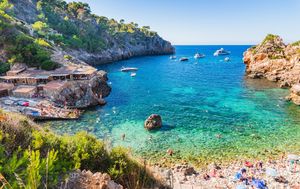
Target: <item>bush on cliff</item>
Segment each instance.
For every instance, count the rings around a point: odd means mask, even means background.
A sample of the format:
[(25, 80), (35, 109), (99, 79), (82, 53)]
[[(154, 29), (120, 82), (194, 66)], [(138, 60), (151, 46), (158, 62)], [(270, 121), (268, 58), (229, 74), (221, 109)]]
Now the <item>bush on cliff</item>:
[(278, 35), (270, 34), (268, 34), (263, 41), (262, 44), (264, 44), (270, 41), (272, 41), (278, 37), (280, 37)]
[(0, 62), (0, 74), (2, 74), (6, 72), (10, 69), (10, 65), (8, 63), (4, 63)]
[(41, 45), (49, 46), (49, 44), (42, 42), (45, 40), (35, 40), (31, 37), (25, 34), (17, 34), (13, 43), (15, 44), (11, 44), (9, 48), (7, 48), (8, 55), (11, 63), (16, 63), (21, 62), (26, 64), (31, 67), (41, 67), (46, 69), (47, 70), (51, 70), (56, 68), (57, 67), (56, 63), (52, 62), (51, 60), (50, 53), (41, 47)]
[(29, 188), (33, 189), (40, 188), (54, 188), (57, 184), (65, 179), (71, 171), (78, 169), (84, 169), (93, 171), (106, 172), (110, 173), (113, 179), (128, 188), (142, 188), (145, 184), (150, 186), (154, 181), (146, 171), (144, 167), (140, 165), (129, 157), (127, 150), (121, 147), (113, 148), (111, 152), (107, 151), (104, 143), (85, 132), (78, 133), (72, 136), (68, 135), (57, 135), (50, 131), (43, 129), (25, 117), (18, 114), (9, 114), (0, 112), (0, 176), (3, 175), (10, 184), (12, 188)]

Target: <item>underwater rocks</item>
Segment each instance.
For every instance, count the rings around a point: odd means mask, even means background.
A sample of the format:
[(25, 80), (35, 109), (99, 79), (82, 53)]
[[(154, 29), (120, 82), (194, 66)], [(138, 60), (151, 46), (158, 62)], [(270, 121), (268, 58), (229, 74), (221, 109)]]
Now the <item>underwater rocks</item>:
[(144, 124), (144, 128), (148, 129), (146, 130), (151, 130), (158, 129), (162, 127), (162, 119), (160, 115), (156, 114), (153, 114), (149, 116), (146, 120)]
[(62, 188), (71, 189), (89, 189), (93, 188), (102, 189), (122, 189), (124, 188), (120, 185), (111, 180), (110, 176), (108, 174), (104, 173), (103, 174), (98, 172), (93, 174), (91, 171), (79, 171), (72, 173), (68, 179), (68, 181), (63, 185), (66, 185)]
[[(246, 73), (248, 77), (255, 79), (265, 78), (268, 80), (279, 83), (280, 87), (284, 88), (287, 87), (293, 87), (293, 85), (297, 85), (300, 83), (300, 47), (299, 43), (285, 45), (280, 37), (275, 35), (268, 35), (262, 43), (256, 46), (249, 48), (244, 54), (243, 60), (246, 65)], [(297, 86), (293, 89), (291, 89), (291, 95), (287, 98), (300, 105), (300, 93), (295, 89), (300, 87)]]

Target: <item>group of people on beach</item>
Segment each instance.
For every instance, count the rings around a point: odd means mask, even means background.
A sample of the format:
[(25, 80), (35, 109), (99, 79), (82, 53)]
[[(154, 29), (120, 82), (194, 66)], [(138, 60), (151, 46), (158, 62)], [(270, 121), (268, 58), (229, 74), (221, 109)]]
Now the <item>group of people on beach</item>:
[[(254, 164), (248, 161), (245, 161), (239, 170), (237, 170), (232, 181), (236, 187), (236, 189), (265, 189), (270, 188), (266, 185), (271, 182), (280, 184), (283, 186), (287, 186), (290, 182), (284, 177), (288, 175), (281, 170), (285, 170), (296, 178), (297, 177), (297, 173), (300, 174), (299, 166), (300, 162), (300, 156), (296, 159), (287, 158), (287, 161), (284, 157), (279, 161), (275, 161), (269, 160), (266, 167), (262, 161), (258, 161)], [(211, 169), (210, 173), (204, 173), (203, 178), (206, 182), (214, 178), (225, 178), (222, 171), (221, 167), (214, 164)], [(295, 189), (300, 189), (300, 179), (297, 184), (292, 188)], [(270, 178), (267, 180), (261, 178), (263, 178)], [(285, 176), (281, 175), (285, 173)], [(227, 188), (233, 188), (228, 186)], [(273, 186), (269, 187), (273, 189)], [(288, 164), (285, 162), (288, 161)], [(228, 173), (226, 176), (228, 177)], [(288, 187), (286, 188), (290, 188), (292, 187)]]

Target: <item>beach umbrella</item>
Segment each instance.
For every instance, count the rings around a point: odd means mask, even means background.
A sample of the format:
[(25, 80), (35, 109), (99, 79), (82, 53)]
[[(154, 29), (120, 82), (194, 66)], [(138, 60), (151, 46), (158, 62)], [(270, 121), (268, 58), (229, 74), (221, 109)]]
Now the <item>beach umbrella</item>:
[(275, 169), (271, 168), (266, 168), (266, 174), (269, 176), (276, 177), (277, 175), (277, 171)]

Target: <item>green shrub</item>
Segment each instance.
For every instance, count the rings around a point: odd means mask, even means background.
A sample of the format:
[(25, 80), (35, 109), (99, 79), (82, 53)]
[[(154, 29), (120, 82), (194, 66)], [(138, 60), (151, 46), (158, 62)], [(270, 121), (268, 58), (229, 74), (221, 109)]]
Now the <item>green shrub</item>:
[(73, 58), (69, 55), (64, 55), (64, 59), (69, 60), (71, 60)]
[(41, 43), (44, 47), (50, 45), (45, 41), (42, 39), (38, 40), (40, 39), (35, 40), (31, 37), (27, 35), (23, 34), (20, 34), (16, 36), (15, 43), (14, 45), (7, 49), (9, 55), (10, 63), (14, 63), (21, 62), (26, 64), (31, 67), (40, 67), (43, 69), (50, 70), (54, 69), (57, 65), (57, 64), (51, 61), (50, 53), (44, 49), (42, 48)]
[(297, 41), (291, 44), (293, 46), (299, 46), (300, 45), (300, 41)]
[(35, 40), (35, 43), (43, 47), (47, 47), (48, 48), (52, 46), (46, 41), (43, 39), (39, 38)]
[(264, 44), (268, 42), (273, 40), (278, 37), (278, 35), (270, 34), (268, 34), (263, 41), (262, 44)]
[(4, 63), (0, 62), (0, 74), (6, 73), (8, 70), (9, 72), (10, 66), (8, 63)]
[(0, 122), (0, 172), (6, 178), (13, 188), (45, 188), (46, 185), (49, 188), (56, 188), (58, 183), (69, 174), (68, 173), (77, 169), (84, 169), (93, 171), (106, 172), (110, 173), (113, 179), (117, 182), (121, 184), (126, 188), (144, 188), (144, 186), (151, 186), (155, 181), (146, 170), (146, 168), (131, 158), (127, 149), (120, 147), (113, 148), (109, 154), (107, 151), (104, 142), (96, 139), (95, 137), (84, 132), (80, 132), (74, 135), (57, 135), (50, 131), (46, 131), (34, 124), (26, 118), (17, 114), (5, 114), (0, 111), (0, 116), (8, 118)]
[(41, 64), (41, 69), (46, 70), (52, 70), (56, 69), (58, 65), (56, 65), (58, 64), (50, 60), (45, 60), (47, 61), (43, 61)]

